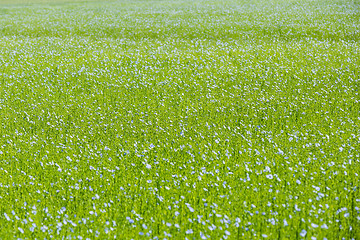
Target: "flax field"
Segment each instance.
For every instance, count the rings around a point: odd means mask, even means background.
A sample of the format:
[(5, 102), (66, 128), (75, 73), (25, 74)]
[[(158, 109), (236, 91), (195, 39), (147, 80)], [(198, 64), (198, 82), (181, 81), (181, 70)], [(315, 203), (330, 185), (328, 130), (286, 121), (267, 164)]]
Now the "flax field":
[(149, 0), (90, 1), (52, 0), (0, 0), (0, 239), (253, 239), (360, 239), (360, 2), (356, 0)]

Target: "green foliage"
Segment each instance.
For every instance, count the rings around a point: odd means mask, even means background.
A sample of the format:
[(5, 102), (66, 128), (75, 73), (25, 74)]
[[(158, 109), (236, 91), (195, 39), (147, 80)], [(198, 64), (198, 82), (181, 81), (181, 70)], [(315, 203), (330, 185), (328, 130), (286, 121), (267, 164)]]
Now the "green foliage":
[(357, 1), (229, 1), (140, 1), (74, 2), (58, 1), (49, 3), (29, 2), (0, 4), (0, 238), (43, 239), (108, 239), (116, 237), (120, 239), (264, 239), (343, 239), (360, 239), (359, 149), (360, 142), (359, 71), (360, 67), (359, 20), (359, 5)]

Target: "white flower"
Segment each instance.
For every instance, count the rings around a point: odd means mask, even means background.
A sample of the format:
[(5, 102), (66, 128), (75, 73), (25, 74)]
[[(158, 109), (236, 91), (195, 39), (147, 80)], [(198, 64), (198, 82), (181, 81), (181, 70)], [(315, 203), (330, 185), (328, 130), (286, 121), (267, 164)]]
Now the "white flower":
[(318, 228), (319, 226), (319, 225), (312, 223), (311, 222), (311, 226), (314, 228)]
[(286, 219), (283, 220), (284, 226), (288, 226), (289, 225), (286, 220)]
[(200, 233), (201, 239), (207, 239), (205, 235), (201, 232)]
[(190, 211), (190, 212), (194, 212), (194, 210), (189, 204), (188, 207)]
[(10, 221), (10, 220), (9, 216), (5, 213), (4, 212), (5, 218), (8, 220), (6, 221)]
[(305, 237), (307, 233), (307, 231), (303, 229), (300, 233), (300, 236)]
[(126, 218), (129, 222), (130, 223), (134, 223), (134, 219), (133, 221), (130, 217), (126, 217)]

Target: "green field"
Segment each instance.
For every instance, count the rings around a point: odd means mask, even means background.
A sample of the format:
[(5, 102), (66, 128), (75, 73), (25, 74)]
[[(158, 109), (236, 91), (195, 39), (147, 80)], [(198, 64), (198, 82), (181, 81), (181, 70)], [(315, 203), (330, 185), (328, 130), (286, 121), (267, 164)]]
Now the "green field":
[(0, 0), (0, 239), (296, 239), (360, 239), (360, 2), (356, 0), (252, 0), (101, 1)]

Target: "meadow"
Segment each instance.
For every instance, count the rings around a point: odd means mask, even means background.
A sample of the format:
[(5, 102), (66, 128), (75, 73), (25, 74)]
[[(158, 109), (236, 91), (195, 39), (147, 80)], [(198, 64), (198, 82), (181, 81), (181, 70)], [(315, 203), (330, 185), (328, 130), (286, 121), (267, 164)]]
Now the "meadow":
[(100, 1), (0, 0), (0, 239), (313, 239), (360, 239), (360, 2), (356, 0), (271, 0), (208, 0)]

